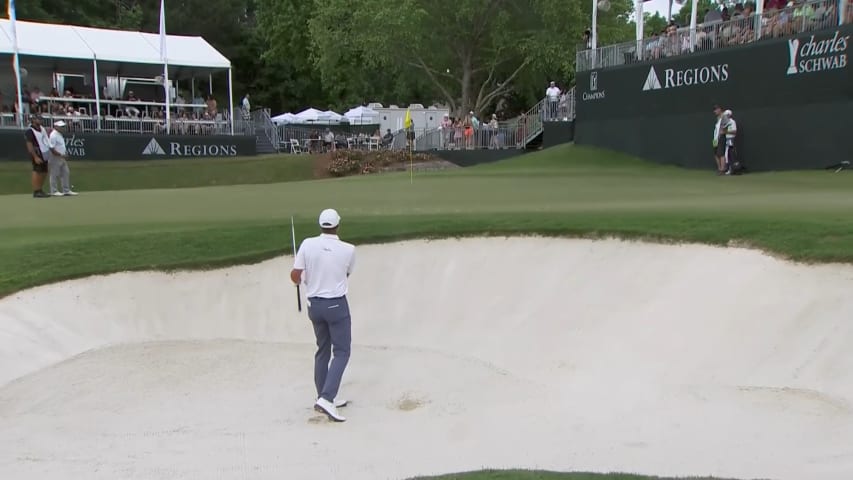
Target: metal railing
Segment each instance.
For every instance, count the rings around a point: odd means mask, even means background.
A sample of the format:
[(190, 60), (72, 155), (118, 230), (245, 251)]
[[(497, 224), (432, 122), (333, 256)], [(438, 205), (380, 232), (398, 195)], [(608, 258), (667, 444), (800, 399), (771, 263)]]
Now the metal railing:
[(252, 129), (251, 135), (263, 135), (276, 150), (282, 141), (278, 130), (271, 118), (269, 109), (263, 108), (265, 109), (257, 109), (250, 112), (250, 121), (248, 123)]
[(523, 149), (543, 131), (545, 122), (569, 121), (574, 120), (575, 94), (574, 86), (562, 95), (558, 100), (553, 102), (546, 98), (541, 100), (525, 113), (509, 120), (492, 123), (480, 123), (477, 127), (458, 125), (418, 130), (415, 131), (414, 149), (419, 151), (434, 150), (514, 149)]
[(826, 29), (844, 23), (850, 23), (853, 19), (849, 13), (842, 13), (840, 8), (847, 0), (814, 0), (778, 10), (767, 10), (760, 15), (754, 14), (725, 21), (710, 22), (698, 25), (694, 33), (689, 27), (677, 28), (671, 27), (664, 35), (657, 35), (638, 41), (630, 41), (598, 48), (579, 51), (576, 56), (576, 68), (578, 72), (664, 58), (669, 58), (748, 44), (765, 39), (781, 38), (806, 32)]
[[(323, 153), (340, 149), (355, 149), (368, 150), (391, 149), (407, 149), (407, 142), (404, 132), (400, 130), (391, 134), (380, 135), (378, 131), (371, 131), (358, 125), (352, 126), (329, 125), (328, 129), (309, 126), (286, 124), (277, 127), (277, 135), (280, 140), (275, 146), (280, 153)], [(328, 132), (333, 133), (329, 139)]]
[[(65, 122), (67, 131), (77, 133), (109, 133), (122, 134), (163, 135), (167, 134), (165, 119), (144, 117), (138, 118), (106, 117), (95, 117), (76, 114), (68, 115), (54, 115), (42, 114), (41, 119), (42, 124), (47, 127), (52, 127), (54, 123), (61, 120)], [(203, 136), (208, 135), (230, 135), (230, 122), (223, 120), (201, 120), (174, 118), (171, 121), (171, 135)], [(0, 128), (9, 129), (20, 129), (16, 114), (6, 113), (0, 115)], [(240, 128), (245, 126), (243, 122), (235, 122), (235, 135), (245, 134)]]

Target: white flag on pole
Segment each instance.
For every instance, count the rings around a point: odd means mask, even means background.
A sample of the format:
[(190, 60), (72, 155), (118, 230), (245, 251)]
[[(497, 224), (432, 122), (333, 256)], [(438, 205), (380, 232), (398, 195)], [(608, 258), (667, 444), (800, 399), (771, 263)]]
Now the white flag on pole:
[(165, 15), (165, 0), (161, 0), (160, 11), (159, 29), (160, 41), (160, 58), (164, 65), (163, 81), (164, 85), (166, 110), (165, 114), (166, 122), (166, 130), (169, 134), (171, 125), (170, 118), (170, 106), (171, 108), (170, 95), (171, 97), (168, 68), (167, 41)]
[(25, 126), (24, 118), (23, 95), (21, 74), (21, 70), (19, 61), (18, 44), (16, 26), (16, 19), (15, 0), (9, 0), (8, 5), (8, 15), (10, 22), (10, 28), (12, 36), (13, 48), (13, 57), (14, 71), (16, 76), (18, 115), (18, 122), (21, 127)]

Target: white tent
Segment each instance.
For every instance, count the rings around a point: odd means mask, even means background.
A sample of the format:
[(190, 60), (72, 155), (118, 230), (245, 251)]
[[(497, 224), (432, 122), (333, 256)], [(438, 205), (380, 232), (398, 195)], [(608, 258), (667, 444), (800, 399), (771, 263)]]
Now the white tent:
[(36, 68), (55, 73), (65, 70), (79, 71), (91, 68), (94, 87), (96, 111), (101, 111), (100, 85), (102, 80), (99, 71), (123, 77), (141, 77), (156, 78), (161, 77), (167, 63), (170, 82), (179, 78), (193, 78), (197, 75), (208, 75), (211, 82), (213, 72), (228, 71), (229, 106), (231, 122), (231, 133), (234, 134), (233, 93), (231, 62), (201, 37), (166, 35), (165, 47), (165, 61), (161, 58), (159, 34), (130, 31), (103, 29), (70, 25), (16, 21), (14, 26), (15, 36), (10, 19), (0, 19), (0, 57), (18, 55), (22, 73)]
[(333, 115), (338, 115), (333, 112), (327, 111), (322, 111), (313, 108), (309, 108), (296, 114), (296, 123), (322, 123), (326, 124), (338, 122)]
[[(112, 64), (121, 66), (123, 70), (150, 65), (153, 72), (162, 72), (163, 63), (160, 57), (158, 34), (134, 31), (112, 30), (69, 25), (37, 23), (19, 20), (15, 22), (19, 55), (41, 57), (57, 60), (91, 62), (96, 59), (103, 70)], [(201, 37), (167, 35), (166, 48), (170, 69), (195, 70), (207, 72), (231, 69), (231, 62)], [(0, 19), (0, 54), (12, 55), (14, 50), (10, 19)]]
[(329, 119), (329, 121), (335, 122), (339, 122), (343, 120), (345, 117), (333, 111), (329, 110), (323, 112)]
[(271, 118), (274, 124), (279, 124), (298, 123), (299, 121), (297, 116), (291, 113), (284, 113)]
[(379, 112), (368, 107), (360, 106), (349, 110), (344, 115), (349, 121), (350, 123), (355, 125), (366, 124), (379, 124)]

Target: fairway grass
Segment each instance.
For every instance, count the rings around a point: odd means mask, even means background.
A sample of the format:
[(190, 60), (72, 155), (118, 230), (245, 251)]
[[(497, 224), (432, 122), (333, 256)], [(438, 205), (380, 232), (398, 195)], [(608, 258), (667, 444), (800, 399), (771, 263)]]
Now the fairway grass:
[[(106, 191), (90, 191), (79, 187), (79, 198), (33, 199), (28, 194), (0, 195), (0, 297), (28, 287), (66, 279), (125, 270), (206, 268), (251, 262), (290, 252), (290, 216), (296, 219), (297, 241), (317, 233), (316, 216), (323, 208), (336, 207), (342, 215), (341, 236), (354, 243), (387, 242), (401, 239), (493, 235), (529, 235), (627, 238), (755, 247), (789, 259), (808, 262), (853, 262), (853, 176), (845, 172), (836, 174), (819, 171), (754, 174), (737, 177), (718, 177), (711, 171), (690, 171), (652, 164), (599, 150), (566, 145), (493, 164), (445, 172), (416, 173), (413, 182), (407, 173), (271, 183), (245, 172), (270, 172), (269, 159), (198, 161), (181, 165), (93, 164), (91, 170)], [(309, 157), (280, 157), (279, 181), (311, 177)], [(213, 178), (242, 179), (246, 184), (208, 186)], [(171, 185), (177, 173), (186, 188), (143, 188), (152, 185)], [(86, 185), (85, 169), (75, 169), (75, 185)]]
[[(256, 184), (306, 180), (313, 178), (313, 166), (312, 157), (305, 155), (265, 155), (256, 157), (108, 162), (70, 160), (71, 179), (75, 189), (86, 192), (112, 190), (201, 187), (223, 185)], [(31, 166), (28, 160), (0, 162), (0, 195), (32, 193), (29, 181)]]

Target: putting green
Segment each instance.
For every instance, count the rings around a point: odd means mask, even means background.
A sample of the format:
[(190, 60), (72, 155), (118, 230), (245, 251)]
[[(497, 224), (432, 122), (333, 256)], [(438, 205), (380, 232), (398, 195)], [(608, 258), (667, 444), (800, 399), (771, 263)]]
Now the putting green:
[[(521, 233), (556, 235), (612, 235), (725, 244), (733, 240), (802, 261), (853, 261), (853, 176), (847, 173), (801, 172), (755, 174), (738, 177), (718, 177), (711, 173), (655, 165), (603, 151), (566, 145), (488, 165), (435, 173), (417, 173), (412, 182), (408, 173), (290, 182), (284, 180), (305, 178), (306, 159), (275, 157), (239, 162), (214, 160), (209, 168), (197, 162), (190, 168), (180, 161), (149, 165), (150, 171), (132, 164), (91, 166), (76, 172), (73, 180), (81, 195), (75, 198), (35, 199), (26, 194), (0, 195), (0, 265), (0, 295), (56, 280), (121, 270), (223, 265), (266, 258), (290, 250), (290, 216), (296, 217), (299, 238), (316, 233), (316, 216), (322, 208), (337, 207), (343, 218), (341, 235), (357, 243), (416, 237)], [(176, 176), (197, 180), (197, 186), (239, 181), (246, 169), (269, 172), (280, 183), (197, 187), (185, 179), (182, 188), (91, 191), (112, 186), (111, 179), (120, 174), (126, 184), (137, 175), (145, 185), (172, 185)], [(93, 179), (92, 189), (87, 189), (87, 170)]]

